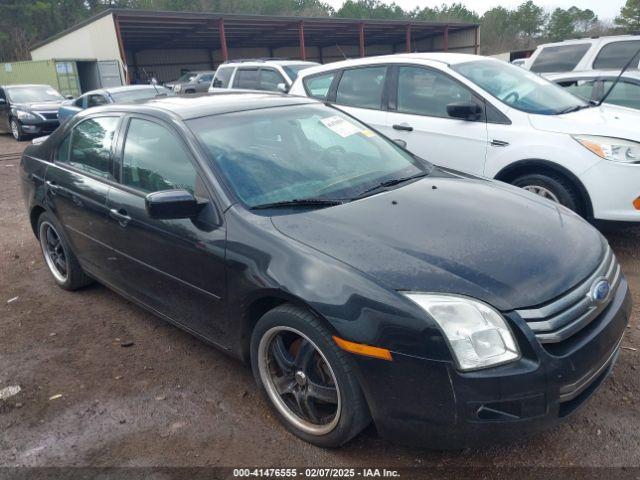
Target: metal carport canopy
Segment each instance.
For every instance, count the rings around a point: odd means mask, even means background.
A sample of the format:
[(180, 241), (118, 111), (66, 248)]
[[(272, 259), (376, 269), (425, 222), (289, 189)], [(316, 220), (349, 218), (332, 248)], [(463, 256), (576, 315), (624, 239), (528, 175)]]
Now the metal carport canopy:
[(351, 19), (328, 17), (295, 17), (207, 13), (111, 9), (102, 13), (113, 13), (122, 50), (135, 50), (166, 48), (176, 49), (203, 48), (222, 51), (224, 59), (228, 59), (227, 48), (252, 47), (267, 47), (274, 48), (299, 45), (301, 49), (301, 59), (305, 57), (304, 46), (360, 45), (360, 53), (363, 57), (365, 45), (387, 44), (404, 45), (403, 51), (411, 51), (411, 43), (437, 35), (444, 35), (444, 50), (447, 50), (448, 34), (460, 30), (478, 29), (478, 25), (470, 23), (397, 20)]

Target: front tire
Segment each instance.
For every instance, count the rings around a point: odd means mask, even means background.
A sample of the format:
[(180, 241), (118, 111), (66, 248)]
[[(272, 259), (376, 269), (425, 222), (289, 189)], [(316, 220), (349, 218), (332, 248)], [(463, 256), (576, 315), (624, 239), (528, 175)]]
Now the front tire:
[(260, 319), (253, 332), (251, 340), (251, 363), (255, 379), (262, 392), (279, 419), (290, 432), (308, 442), (321, 447), (337, 447), (352, 439), (371, 422), (365, 399), (352, 370), (351, 360), (347, 353), (338, 348), (327, 329), (310, 313), (287, 303), (268, 312)]
[(37, 228), (40, 243), (45, 262), (57, 285), (66, 290), (73, 291), (93, 283), (93, 280), (85, 274), (62, 232), (62, 230), (58, 222), (48, 213), (42, 213), (38, 219)]
[(560, 204), (582, 215), (580, 198), (573, 185), (567, 180), (561, 176), (552, 174), (543, 173), (534, 173), (521, 176), (512, 181), (512, 184), (547, 199)]
[(27, 135), (24, 134), (21, 123), (17, 120), (17, 119), (13, 118), (10, 121), (10, 127), (12, 135), (16, 141), (23, 141), (27, 139)]

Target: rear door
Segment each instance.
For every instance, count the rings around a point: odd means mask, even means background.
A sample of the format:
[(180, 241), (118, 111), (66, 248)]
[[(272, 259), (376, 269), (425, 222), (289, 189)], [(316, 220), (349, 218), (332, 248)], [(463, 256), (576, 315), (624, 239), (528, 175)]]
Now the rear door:
[(334, 80), (328, 98), (343, 110), (375, 128), (387, 133), (387, 117), (385, 91), (388, 69), (386, 65), (368, 65), (360, 67), (345, 69), (338, 72), (338, 76)]
[(112, 114), (91, 117), (82, 121), (67, 133), (54, 155), (54, 162), (47, 170), (45, 179), (47, 200), (61, 223), (74, 252), (83, 266), (90, 273), (109, 282), (113, 255), (105, 243), (108, 228), (107, 197), (110, 185), (115, 180), (114, 171), (113, 153), (121, 116)]
[(404, 140), (411, 152), (436, 164), (471, 173), (482, 175), (486, 158), (487, 146), (487, 133), (486, 118), (484, 114), (472, 121), (453, 118), (447, 113), (447, 106), (452, 103), (467, 102), (477, 103), (484, 110), (484, 102), (463, 84), (440, 70), (420, 65), (392, 65), (389, 99), (389, 110), (385, 132), (389, 137)]
[(236, 71), (233, 81), (233, 88), (240, 89), (249, 89), (254, 90), (258, 89), (259, 85), (259, 71), (258, 67), (239, 67)]
[[(125, 134), (119, 151), (120, 181), (109, 193), (108, 206), (110, 217), (109, 245), (117, 252), (118, 284), (123, 286), (127, 293), (173, 321), (216, 342), (222, 343), (227, 329), (223, 322), (223, 299), (225, 295), (225, 247), (226, 231), (212, 195), (202, 179), (199, 168), (187, 145), (180, 139), (180, 133), (156, 119), (142, 116), (132, 116), (127, 118), (124, 128)], [(193, 193), (203, 204), (200, 215), (194, 219), (160, 220), (149, 218), (145, 206), (145, 198), (148, 193), (173, 189), (186, 189)]]

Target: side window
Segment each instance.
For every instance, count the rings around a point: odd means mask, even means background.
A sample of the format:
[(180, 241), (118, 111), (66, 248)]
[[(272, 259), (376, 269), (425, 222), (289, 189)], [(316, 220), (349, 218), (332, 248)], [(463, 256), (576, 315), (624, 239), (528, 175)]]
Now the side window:
[(212, 74), (205, 74), (201, 76), (200, 76), (198, 80), (198, 83), (211, 83), (213, 76)]
[(58, 148), (56, 155), (56, 161), (68, 163), (69, 159), (70, 139), (72, 135), (67, 135), (61, 143)]
[(4, 91), (1, 87), (0, 90), (0, 99), (7, 101), (6, 100), (6, 96)]
[[(607, 98), (605, 103), (613, 104), (636, 109), (640, 109), (640, 85), (630, 82), (621, 80), (613, 89)], [(603, 83), (603, 91), (601, 97), (610, 89), (613, 83), (613, 80), (605, 80)]]
[(312, 76), (304, 79), (303, 82), (307, 95), (311, 97), (323, 100), (327, 98), (328, 93), (336, 73), (336, 71), (325, 74)]
[(260, 77), (259, 88), (260, 90), (277, 91), (278, 84), (283, 83), (287, 84), (284, 79), (277, 71), (271, 69), (263, 68), (260, 71)]
[(73, 102), (73, 105), (79, 108), (83, 108), (83, 103), (85, 98), (86, 97), (82, 96), (78, 98)]
[(236, 73), (234, 81), (234, 88), (249, 89), (258, 89), (258, 68), (247, 69), (239, 68)]
[(89, 95), (87, 103), (87, 108), (94, 107), (107, 104), (108, 102), (106, 98), (102, 95), (97, 94), (93, 95)]
[(539, 73), (550, 72), (563, 72), (573, 70), (589, 49), (591, 44), (589, 43), (584, 43), (580, 44), (568, 45), (549, 47), (545, 47), (537, 57), (531, 67), (531, 71)]
[(134, 118), (130, 121), (124, 146), (122, 184), (147, 192), (151, 192), (175, 189), (185, 189), (194, 194), (197, 174), (188, 154), (178, 137), (162, 126), (156, 123), (142, 119)]
[(355, 107), (380, 109), (382, 101), (382, 93), (384, 88), (386, 72), (386, 66), (369, 67), (344, 70), (338, 86), (336, 98), (336, 103)]
[(226, 88), (229, 86), (229, 82), (233, 72), (233, 67), (219, 67), (216, 71), (212, 86), (216, 88)]
[(592, 99), (594, 91), (594, 86), (596, 83), (596, 79), (584, 79), (580, 80), (572, 80), (560, 81), (557, 83), (571, 93), (584, 99), (588, 100)]
[(114, 136), (120, 117), (98, 117), (85, 120), (77, 125), (72, 131), (70, 137), (71, 146), (66, 159), (63, 149), (65, 141), (58, 152), (58, 161), (62, 161), (88, 173), (113, 180), (113, 162), (111, 153)]
[(400, 66), (398, 74), (398, 85), (397, 108), (398, 112), (428, 116), (448, 118), (447, 105), (451, 103), (462, 102), (470, 102), (475, 100), (472, 93), (462, 85), (441, 72), (420, 67), (406, 66)]
[[(622, 69), (631, 58), (640, 48), (640, 40), (626, 41), (613, 42), (603, 46), (593, 63), (593, 69)], [(637, 54), (630, 68), (638, 68), (638, 64), (640, 59), (640, 54)]]

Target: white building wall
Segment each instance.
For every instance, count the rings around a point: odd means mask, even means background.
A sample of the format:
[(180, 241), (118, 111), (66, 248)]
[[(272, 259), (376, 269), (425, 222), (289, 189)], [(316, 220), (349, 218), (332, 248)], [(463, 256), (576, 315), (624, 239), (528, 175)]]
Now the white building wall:
[(114, 21), (112, 13), (101, 18), (31, 51), (32, 60), (44, 60), (61, 58), (108, 60), (120, 59), (120, 55)]

